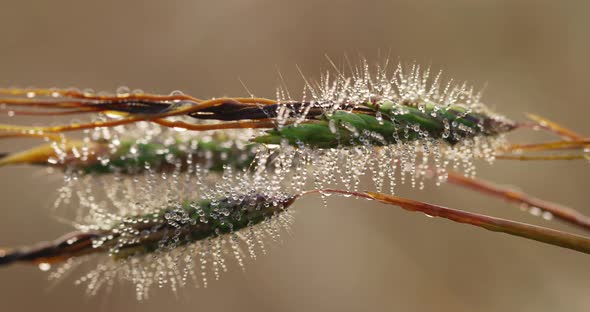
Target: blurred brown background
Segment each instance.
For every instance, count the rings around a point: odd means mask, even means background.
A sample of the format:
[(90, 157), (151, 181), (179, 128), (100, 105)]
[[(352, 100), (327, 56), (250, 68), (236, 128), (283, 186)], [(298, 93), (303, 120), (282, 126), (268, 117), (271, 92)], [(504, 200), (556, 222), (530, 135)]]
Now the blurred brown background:
[[(447, 77), (468, 81), (479, 87), (486, 85), (485, 102), (509, 116), (522, 120), (524, 112), (536, 112), (590, 135), (588, 86), (590, 82), (590, 1), (435, 1), (287, 1), (277, 0), (187, 1), (0, 1), (0, 86), (78, 87), (112, 91), (122, 85), (162, 94), (178, 89), (202, 98), (227, 95), (245, 95), (238, 77), (257, 95), (273, 97), (279, 68), (293, 91), (303, 85), (294, 65), (298, 65), (311, 77), (318, 77), (320, 69), (329, 68), (324, 53), (338, 60), (344, 55), (364, 55), (371, 61), (390, 50), (394, 60), (413, 61), (444, 69)], [(176, 298), (166, 290), (156, 290), (148, 303), (136, 304), (131, 285), (118, 286), (113, 294), (85, 299), (82, 289), (65, 282), (49, 290), (46, 274), (33, 267), (18, 265), (0, 269), (0, 306), (2, 311), (186, 311), (589, 311), (590, 256), (407, 212), (391, 207), (352, 200), (332, 199), (325, 209), (315, 197), (300, 201), (293, 237), (285, 237), (285, 243), (248, 266), (244, 274), (233, 265), (230, 272), (206, 289), (188, 289)], [(61, 182), (37, 168), (21, 167), (1, 169), (0, 246), (15, 246), (57, 236), (71, 228), (53, 219), (49, 207)], [(588, 186), (589, 166), (584, 162), (520, 163), (506, 161), (479, 167), (479, 176), (505, 184), (516, 185), (530, 193), (578, 208), (590, 214)], [(559, 228), (563, 225), (530, 216), (511, 205), (449, 186), (428, 186), (424, 192), (399, 187), (399, 194), (445, 205)], [(15, 150), (34, 143), (30, 141), (0, 141), (0, 151)], [(524, 132), (511, 136), (516, 141), (543, 137)]]

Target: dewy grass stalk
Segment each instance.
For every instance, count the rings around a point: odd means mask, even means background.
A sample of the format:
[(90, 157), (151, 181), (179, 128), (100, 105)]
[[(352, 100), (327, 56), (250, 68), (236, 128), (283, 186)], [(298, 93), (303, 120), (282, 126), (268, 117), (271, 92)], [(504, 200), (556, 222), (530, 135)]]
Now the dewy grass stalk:
[[(206, 272), (203, 265), (208, 257), (213, 264), (216, 278), (218, 278), (220, 266), (226, 268), (222, 250), (229, 250), (239, 263), (243, 266), (242, 251), (237, 241), (241, 239), (245, 243), (250, 257), (255, 257), (255, 244), (261, 244), (261, 237), (268, 233), (276, 235), (278, 227), (268, 227), (263, 232), (258, 225), (278, 218), (280, 227), (288, 227), (291, 218), (285, 215), (288, 207), (301, 195), (317, 193), (335, 193), (375, 200), (411, 211), (417, 211), (433, 217), (440, 217), (460, 223), (472, 225), (496, 232), (500, 232), (590, 254), (590, 238), (580, 236), (540, 227), (444, 207), (380, 193), (325, 189), (309, 191), (295, 196), (283, 194), (272, 197), (255, 193), (247, 194), (237, 198), (228, 198), (187, 202), (149, 214), (122, 217), (107, 227), (91, 228), (84, 231), (70, 233), (52, 242), (43, 243), (31, 248), (4, 251), (0, 251), (0, 265), (15, 262), (30, 262), (38, 264), (43, 270), (53, 263), (66, 262), (65, 268), (58, 270), (57, 277), (92, 254), (107, 253), (111, 259), (101, 264), (80, 279), (79, 283), (87, 283), (88, 293), (96, 293), (102, 285), (117, 277), (124, 277), (135, 283), (138, 299), (145, 299), (148, 295), (149, 287), (156, 277), (160, 286), (167, 283), (174, 289), (185, 285), (189, 275), (195, 276), (192, 261), (200, 263), (202, 283), (207, 284)], [(205, 254), (196, 252), (190, 246), (204, 241), (208, 249)], [(221, 245), (229, 242), (229, 249), (222, 249)], [(183, 261), (182, 265), (172, 264), (177, 260)], [(153, 260), (162, 265), (151, 266)], [(133, 276), (138, 272), (143, 272), (141, 276)]]
[(254, 138), (255, 142), (270, 144), (280, 144), (285, 140), (292, 145), (303, 144), (323, 148), (332, 148), (367, 144), (378, 146), (414, 141), (427, 138), (439, 139), (453, 145), (464, 139), (472, 138), (478, 135), (493, 136), (507, 132), (515, 128), (515, 124), (507, 120), (480, 113), (474, 113), (459, 105), (444, 108), (432, 103), (426, 104), (420, 108), (414, 106), (410, 103), (398, 105), (388, 100), (375, 104), (369, 102), (364, 104), (367, 108), (374, 108), (373, 112), (369, 110), (359, 113), (338, 110), (332, 113), (318, 116), (319, 120), (314, 122), (310, 121), (296, 125), (288, 125), (279, 129), (271, 130), (265, 135)]
[(278, 195), (272, 198), (262, 194), (245, 194), (238, 198), (205, 199), (180, 203), (174, 207), (158, 209), (146, 214), (114, 217), (110, 225), (92, 225), (82, 226), (83, 231), (67, 235), (55, 242), (32, 248), (3, 254), (0, 258), (0, 264), (8, 264), (12, 262), (56, 263), (72, 258), (95, 253), (108, 253), (114, 260), (119, 260), (142, 256), (168, 249), (172, 249), (205, 240), (237, 232), (266, 221), (286, 210), (297, 197), (285, 195)]
[[(75, 197), (77, 231), (51, 242), (28, 249), (0, 250), (0, 263), (33, 262), (45, 271), (53, 263), (64, 263), (51, 275), (58, 278), (77, 266), (82, 266), (100, 253), (109, 257), (78, 279), (92, 295), (118, 278), (134, 282), (139, 300), (146, 298), (151, 285), (169, 285), (173, 290), (187, 283), (188, 278), (205, 286), (211, 273), (217, 278), (226, 269), (225, 254), (230, 254), (242, 266), (245, 253), (254, 259), (258, 250), (264, 251), (264, 239), (276, 240), (279, 232), (292, 222), (289, 206), (301, 195), (336, 193), (377, 200), (411, 210), (583, 252), (590, 253), (590, 239), (580, 236), (393, 196), (395, 184), (408, 182), (423, 188), (425, 178), (434, 178), (437, 184), (447, 181), (510, 200), (536, 206), (544, 216), (549, 213), (566, 222), (588, 229), (588, 217), (571, 209), (498, 188), (474, 179), (476, 159), (492, 162), (496, 159), (547, 160), (586, 158), (589, 139), (555, 123), (534, 115), (529, 116), (534, 122), (514, 122), (488, 109), (473, 90), (464, 85), (440, 84), (440, 75), (431, 78), (430, 72), (416, 65), (389, 70), (388, 63), (372, 72), (365, 61), (347, 76), (339, 70), (325, 75), (315, 84), (307, 82), (302, 100), (293, 100), (286, 90), (279, 89), (277, 99), (243, 97), (203, 100), (177, 92), (169, 95), (153, 95), (121, 89), (114, 95), (56, 89), (0, 89), (0, 102), (10, 115), (49, 115), (92, 114), (93, 120), (46, 127), (0, 125), (0, 138), (43, 137), (49, 142), (41, 147), (0, 157), (0, 165), (41, 164), (65, 169), (64, 182), (55, 205), (68, 204)], [(563, 141), (535, 144), (507, 144), (505, 134), (516, 129), (540, 128), (561, 136)], [(368, 173), (377, 192), (359, 190), (361, 178)], [(83, 140), (70, 140), (64, 132), (86, 130)], [(462, 175), (447, 172), (449, 168), (463, 170)], [(553, 152), (541, 155), (529, 155), (522, 152)], [(389, 183), (389, 195), (382, 191)], [(560, 154), (566, 150), (573, 154)]]
[(141, 174), (145, 168), (154, 168), (160, 171), (171, 171), (180, 166), (183, 171), (189, 163), (197, 163), (214, 172), (222, 172), (224, 164), (239, 169), (247, 168), (252, 162), (256, 151), (254, 144), (242, 143), (230, 140), (220, 140), (216, 138), (183, 140), (168, 136), (168, 140), (149, 140), (144, 142), (132, 139), (114, 140), (108, 141), (103, 139), (90, 142), (76, 141), (54, 142), (0, 158), (0, 166), (20, 164), (28, 164), (48, 166), (62, 168), (67, 171), (85, 174), (104, 174), (119, 173), (128, 175)]
[[(211, 273), (217, 280), (221, 272), (227, 270), (226, 261), (229, 255), (242, 267), (246, 257), (255, 259), (258, 252), (264, 252), (268, 240), (277, 241), (281, 231), (289, 228), (292, 218), (289, 208), (296, 197), (268, 188), (273, 182), (267, 181), (262, 185), (256, 186), (258, 182), (241, 183), (226, 175), (223, 180), (210, 187), (190, 189), (187, 195), (184, 188), (176, 190), (171, 194), (165, 194), (153, 189), (154, 195), (139, 193), (120, 199), (113, 199), (108, 206), (93, 205), (84, 218), (76, 224), (77, 231), (66, 235), (52, 242), (44, 243), (26, 249), (0, 250), (0, 264), (27, 262), (38, 264), (43, 271), (54, 265), (62, 264), (52, 275), (55, 279), (78, 266), (95, 259), (99, 261), (76, 282), (86, 285), (88, 293), (93, 294), (116, 279), (128, 280), (135, 284), (139, 300), (146, 298), (153, 283), (168, 284), (175, 290), (189, 282), (206, 286)], [(165, 189), (176, 187), (180, 181), (170, 178)], [(139, 207), (129, 208), (139, 201), (144, 201)], [(187, 185), (192, 185), (200, 181), (186, 181)]]

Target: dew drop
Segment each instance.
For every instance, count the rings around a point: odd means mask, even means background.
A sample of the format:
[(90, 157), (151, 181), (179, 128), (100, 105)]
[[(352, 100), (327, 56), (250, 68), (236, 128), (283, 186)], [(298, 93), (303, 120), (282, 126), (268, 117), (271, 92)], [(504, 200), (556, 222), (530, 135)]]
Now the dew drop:
[(48, 163), (54, 165), (58, 163), (59, 161), (59, 160), (53, 157), (49, 157), (47, 160)]
[(51, 264), (43, 262), (38, 264), (38, 268), (42, 271), (49, 271), (51, 268)]
[(531, 207), (529, 211), (532, 215), (537, 216), (541, 216), (542, 212), (542, 210), (540, 208), (536, 207)]
[(117, 96), (129, 96), (130, 94), (130, 90), (129, 88), (125, 86), (120, 86), (122, 87), (117, 88), (116, 92)]
[(329, 122), (329, 128), (332, 133), (336, 133), (337, 132), (337, 128), (336, 123), (334, 119), (330, 119)]
[(552, 220), (553, 218), (553, 214), (551, 212), (545, 211), (541, 215), (543, 219), (548, 220)]

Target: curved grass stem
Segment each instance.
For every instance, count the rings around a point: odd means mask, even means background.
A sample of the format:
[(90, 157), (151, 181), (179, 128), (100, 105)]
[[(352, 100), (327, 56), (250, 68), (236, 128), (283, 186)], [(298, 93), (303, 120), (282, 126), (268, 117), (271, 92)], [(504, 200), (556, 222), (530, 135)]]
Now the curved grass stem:
[(590, 232), (590, 217), (583, 214), (571, 208), (561, 205), (536, 198), (523, 193), (506, 188), (500, 187), (489, 182), (478, 179), (469, 178), (457, 173), (449, 172), (447, 182), (460, 186), (471, 189), (478, 192), (507, 200), (513, 202), (526, 205), (528, 207), (537, 207), (544, 211), (550, 212), (554, 217), (564, 222), (575, 226)]
[[(203, 101), (191, 101), (191, 105), (187, 105), (157, 113), (143, 114), (139, 113), (135, 114), (127, 114), (115, 111), (123, 116), (122, 119), (63, 125), (40, 127), (23, 126), (0, 124), (0, 131), (9, 132), (29, 132), (52, 133), (59, 133), (63, 132), (97, 128), (112, 127), (130, 124), (142, 121), (148, 121), (166, 123), (163, 118), (169, 117), (186, 115), (194, 113), (229, 102), (237, 102), (246, 105), (267, 105), (276, 104), (276, 101), (263, 98), (220, 98)], [(149, 96), (137, 96), (104, 98), (114, 102), (100, 103), (99, 104), (115, 105), (119, 101), (123, 102), (132, 99), (139, 99), (156, 97), (158, 96)], [(40, 106), (45, 107), (46, 102), (41, 103), (34, 100), (30, 100), (24, 104), (22, 102), (18, 105), (35, 106)], [(63, 102), (57, 102), (53, 103), (49, 103), (52, 108), (58, 107), (62, 107)], [(11, 100), (4, 99), (0, 99), (0, 103), (11, 103)], [(167, 99), (171, 97), (162, 96), (158, 98)], [(89, 104), (80, 103), (81, 107)], [(68, 109), (73, 106), (67, 105)], [(104, 109), (103, 111), (109, 111), (109, 109)], [(92, 109), (87, 112), (93, 112)], [(222, 129), (223, 125), (219, 127)]]
[(272, 128), (276, 126), (276, 122), (274, 122), (270, 119), (266, 119), (250, 121), (241, 121), (229, 122), (210, 124), (194, 124), (188, 123), (181, 121), (172, 121), (164, 119), (154, 119), (153, 122), (163, 126), (183, 129), (187, 130), (200, 131), (214, 130), (229, 129), (242, 129), (246, 128), (250, 129), (263, 128)]
[(371, 192), (353, 192), (338, 190), (323, 190), (323, 192), (330, 192), (351, 195), (380, 201), (380, 202), (400, 207), (408, 211), (421, 212), (429, 216), (443, 218), (463, 224), (467, 224), (479, 227), (495, 232), (499, 232), (521, 237), (556, 246), (569, 249), (588, 254), (590, 254), (590, 238), (547, 228), (509, 220), (484, 215), (465, 211), (422, 202), (386, 194)]

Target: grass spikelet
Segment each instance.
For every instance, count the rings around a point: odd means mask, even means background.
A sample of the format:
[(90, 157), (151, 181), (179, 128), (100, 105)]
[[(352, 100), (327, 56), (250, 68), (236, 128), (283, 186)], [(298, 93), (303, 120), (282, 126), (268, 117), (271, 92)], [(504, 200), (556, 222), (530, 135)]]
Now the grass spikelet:
[[(121, 200), (125, 201), (147, 189), (168, 192), (179, 187), (195, 190), (187, 184), (194, 183), (210, 186), (220, 178), (226, 166), (237, 171), (248, 170), (257, 152), (256, 144), (249, 142), (251, 131), (232, 131), (209, 133), (188, 133), (154, 125), (138, 123), (137, 125), (110, 129), (94, 129), (81, 140), (71, 140), (63, 136), (58, 140), (24, 151), (8, 155), (0, 159), (0, 165), (33, 164), (59, 169), (63, 174), (64, 185), (58, 190), (58, 195), (54, 204), (55, 208), (72, 208), (75, 212), (75, 219), (86, 214), (102, 198), (109, 198), (114, 205)], [(173, 186), (167, 181), (176, 181)]]
[(224, 164), (239, 169), (247, 168), (251, 163), (256, 151), (254, 144), (236, 140), (226, 140), (224, 135), (214, 135), (190, 138), (183, 138), (176, 136), (163, 136), (149, 140), (143, 139), (126, 138), (110, 140), (99, 139), (88, 142), (72, 140), (57, 141), (20, 152), (7, 155), (0, 159), (0, 166), (23, 164), (37, 165), (62, 168), (65, 172), (84, 174), (118, 174), (133, 175), (143, 173), (147, 167), (157, 171), (171, 171), (180, 166), (183, 172), (189, 163), (193, 164), (198, 163), (209, 170), (217, 172), (222, 171)]
[[(59, 278), (75, 267), (81, 266), (90, 267), (89, 271), (76, 281), (77, 284), (85, 284), (88, 294), (95, 294), (104, 286), (110, 286), (116, 280), (131, 281), (135, 286), (138, 300), (146, 299), (153, 285), (161, 287), (167, 285), (174, 291), (192, 281), (198, 286), (206, 286), (211, 278), (218, 279), (221, 272), (228, 270), (227, 259), (232, 258), (242, 267), (247, 258), (256, 258), (257, 254), (265, 251), (265, 242), (277, 240), (280, 232), (291, 225), (292, 217), (288, 209), (296, 197), (261, 187), (238, 185), (228, 188), (229, 180), (225, 180), (212, 189), (200, 192), (201, 198), (194, 199), (197, 194), (157, 194), (165, 199), (146, 203), (133, 211), (118, 208), (124, 204), (121, 200), (113, 207), (95, 205), (81, 222), (76, 226), (78, 231), (51, 242), (28, 249), (10, 251), (0, 258), (0, 263), (5, 264), (12, 262), (36, 262), (43, 271), (55, 263), (65, 263), (51, 274), (51, 278)], [(145, 199), (136, 197), (128, 200), (126, 205), (132, 205), (135, 201)]]
[(252, 139), (284, 154), (294, 154), (277, 160), (287, 160), (279, 167), (290, 168), (289, 160), (299, 162), (304, 158), (309, 161), (316, 188), (342, 186), (347, 189), (356, 189), (362, 175), (369, 173), (378, 191), (382, 190), (389, 180), (389, 190), (393, 194), (397, 176), (402, 184), (410, 179), (412, 185), (424, 186), (423, 179), (427, 174), (427, 168), (434, 167), (437, 171), (438, 183), (444, 181), (447, 167), (461, 168), (468, 177), (475, 175), (474, 160), (479, 158), (492, 162), (495, 157), (495, 152), (506, 144), (503, 134), (516, 128), (517, 124), (489, 110), (480, 100), (480, 95), (464, 85), (455, 86), (449, 83), (442, 89), (440, 83), (440, 74), (431, 79), (429, 70), (422, 71), (416, 64), (406, 70), (400, 65), (392, 71), (379, 66), (372, 72), (365, 61), (347, 77), (338, 70), (335, 78), (331, 78), (330, 73), (326, 74), (317, 85), (308, 84), (309, 101), (289, 102), (285, 99), (279, 99), (279, 103), (287, 103), (278, 117), (277, 127)]

